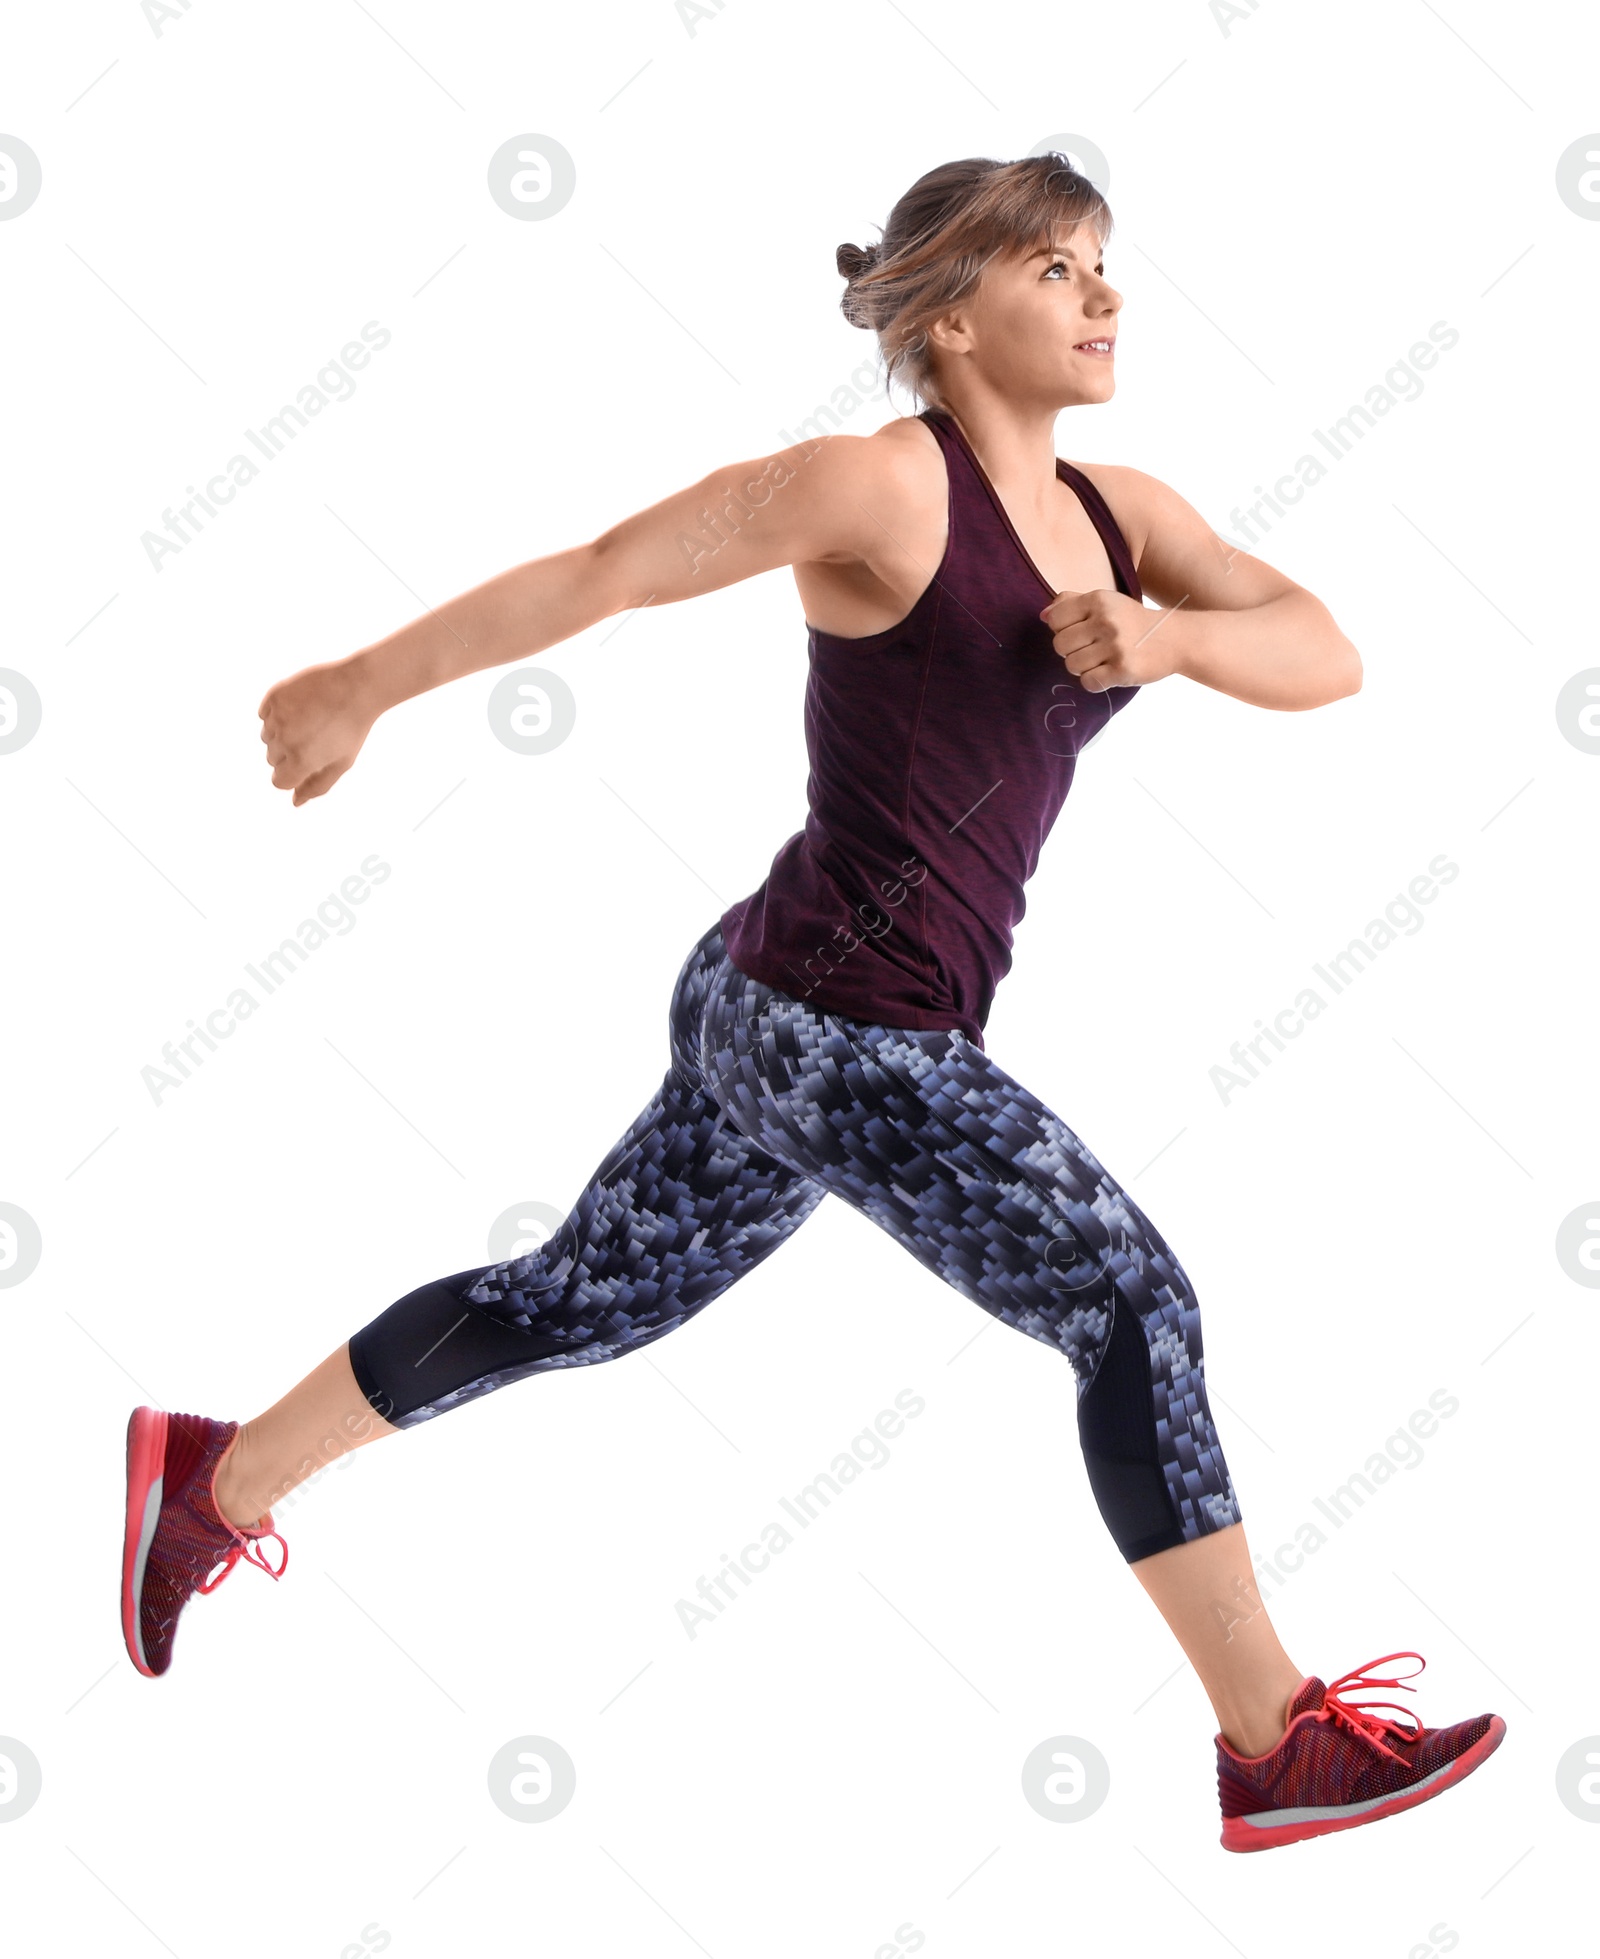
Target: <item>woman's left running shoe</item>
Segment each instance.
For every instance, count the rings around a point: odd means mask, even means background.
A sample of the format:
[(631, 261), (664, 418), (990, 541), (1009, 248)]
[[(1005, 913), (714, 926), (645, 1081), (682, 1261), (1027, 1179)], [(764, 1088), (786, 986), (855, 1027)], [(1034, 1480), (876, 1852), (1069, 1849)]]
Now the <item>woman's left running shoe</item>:
[[(213, 1591), (242, 1558), (279, 1579), (287, 1565), (287, 1545), (273, 1527), (270, 1513), (254, 1527), (237, 1528), (221, 1515), (213, 1497), (218, 1462), (240, 1425), (139, 1406), (130, 1417), (127, 1434), (127, 1488), (121, 1598), (123, 1633), (130, 1658), (141, 1673), (154, 1678), (168, 1670), (178, 1617), (192, 1595)], [(260, 1546), (268, 1536), (277, 1540), (283, 1555), (275, 1567)]]

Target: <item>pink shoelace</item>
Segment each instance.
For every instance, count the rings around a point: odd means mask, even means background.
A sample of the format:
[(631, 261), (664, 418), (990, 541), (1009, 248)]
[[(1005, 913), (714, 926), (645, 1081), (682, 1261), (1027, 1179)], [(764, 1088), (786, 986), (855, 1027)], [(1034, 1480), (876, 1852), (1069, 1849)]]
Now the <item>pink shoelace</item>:
[[(235, 1531), (235, 1540), (206, 1581), (196, 1586), (199, 1593), (208, 1594), (217, 1588), (241, 1560), (255, 1565), (275, 1580), (281, 1578), (287, 1566), (288, 1548), (281, 1534), (270, 1528), (248, 1535)], [(267, 1537), (273, 1538), (280, 1546), (282, 1557), (275, 1567), (259, 1547)]]
[[(1414, 1743), (1424, 1731), (1424, 1726), (1411, 1707), (1386, 1701), (1351, 1701), (1343, 1698), (1340, 1690), (1396, 1687), (1415, 1692), (1408, 1684), (1427, 1664), (1421, 1653), (1403, 1651), (1380, 1656), (1339, 1677), (1325, 1688), (1323, 1707), (1315, 1713), (1317, 1721), (1329, 1721), (1366, 1740), (1381, 1753), (1398, 1762), (1405, 1761), (1384, 1739), (1389, 1735)], [(1412, 1674), (1390, 1678), (1368, 1673), (1369, 1669), (1404, 1656), (1418, 1658), (1420, 1665)], [(1379, 1708), (1391, 1708), (1415, 1725), (1408, 1727), (1374, 1711)]]

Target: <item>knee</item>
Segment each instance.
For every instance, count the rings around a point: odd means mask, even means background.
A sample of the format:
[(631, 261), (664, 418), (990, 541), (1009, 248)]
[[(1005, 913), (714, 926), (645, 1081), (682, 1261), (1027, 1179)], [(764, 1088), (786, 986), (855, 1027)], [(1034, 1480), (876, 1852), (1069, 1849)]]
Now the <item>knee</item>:
[(1199, 1314), (1199, 1302), (1190, 1278), (1162, 1236), (1135, 1206), (1125, 1199), (1116, 1208), (1108, 1228), (1110, 1274), (1117, 1289), (1144, 1318), (1153, 1313), (1168, 1318), (1175, 1313), (1186, 1319)]

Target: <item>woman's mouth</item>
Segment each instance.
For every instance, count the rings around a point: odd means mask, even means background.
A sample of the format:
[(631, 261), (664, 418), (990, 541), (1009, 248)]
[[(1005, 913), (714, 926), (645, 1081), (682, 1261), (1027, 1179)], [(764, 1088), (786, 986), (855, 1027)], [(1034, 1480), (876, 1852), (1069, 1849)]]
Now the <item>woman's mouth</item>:
[(1113, 338), (1103, 338), (1076, 344), (1073, 350), (1096, 358), (1112, 358), (1115, 343)]

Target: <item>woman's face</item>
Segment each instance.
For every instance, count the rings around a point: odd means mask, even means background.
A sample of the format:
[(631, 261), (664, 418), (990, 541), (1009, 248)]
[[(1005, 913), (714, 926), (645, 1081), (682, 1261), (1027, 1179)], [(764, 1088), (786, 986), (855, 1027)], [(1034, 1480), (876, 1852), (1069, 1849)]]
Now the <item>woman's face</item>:
[(1114, 392), (1114, 346), (1122, 297), (1105, 279), (1102, 249), (1096, 230), (1085, 223), (1071, 230), (1056, 228), (1050, 248), (1038, 247), (1022, 256), (997, 257), (986, 266), (975, 292), (928, 331), (942, 380), (954, 380), (959, 393), (962, 369), (973, 371), (995, 393), (1052, 408), (1108, 400)]

